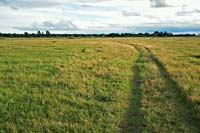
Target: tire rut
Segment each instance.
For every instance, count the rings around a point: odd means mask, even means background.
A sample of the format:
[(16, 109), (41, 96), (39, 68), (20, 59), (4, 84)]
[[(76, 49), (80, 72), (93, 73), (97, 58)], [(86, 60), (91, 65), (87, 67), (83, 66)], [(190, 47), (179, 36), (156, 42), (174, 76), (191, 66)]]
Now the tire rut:
[[(127, 127), (123, 128), (122, 132), (132, 132), (130, 131), (139, 132), (145, 131), (152, 132), (160, 132), (173, 131), (178, 132), (176, 131), (187, 132), (199, 132), (200, 122), (196, 115), (197, 113), (192, 103), (186, 100), (186, 95), (184, 92), (182, 87), (177, 84), (166, 69), (164, 65), (159, 60), (148, 47), (144, 47), (140, 45), (134, 44), (126, 44), (118, 42), (118, 43), (131, 46), (135, 48), (139, 55), (135, 64), (133, 68), (134, 72), (132, 96), (137, 102), (140, 106), (133, 105), (137, 103), (131, 102), (128, 116), (129, 118), (128, 120), (132, 119), (132, 124)], [(142, 58), (148, 58), (149, 60), (156, 68), (158, 75), (154, 75), (153, 77), (148, 76), (144, 77), (141, 76), (141, 69), (138, 64), (142, 64)], [(149, 91), (147, 86), (143, 86), (144, 82), (149, 82), (153, 81), (159, 84), (156, 80), (157, 76), (162, 80), (162, 85), (153, 85), (161, 88), (152, 87), (151, 90), (156, 92), (149, 92), (153, 94), (155, 93), (164, 94), (156, 98), (147, 93)], [(151, 97), (148, 102), (153, 105), (157, 108), (163, 105), (163, 109), (157, 110), (150, 107), (150, 105), (143, 105), (143, 96)], [(134, 115), (134, 108), (136, 108), (140, 117), (133, 115), (131, 117), (131, 110)], [(148, 110), (156, 114), (154, 116), (150, 116)], [(159, 122), (159, 124), (153, 121), (157, 119)], [(168, 104), (170, 105), (169, 109), (167, 108)], [(158, 127), (152, 126), (153, 124)], [(138, 91), (140, 92), (138, 97)], [(148, 106), (144, 108), (143, 106)], [(155, 102), (155, 98), (157, 101)]]

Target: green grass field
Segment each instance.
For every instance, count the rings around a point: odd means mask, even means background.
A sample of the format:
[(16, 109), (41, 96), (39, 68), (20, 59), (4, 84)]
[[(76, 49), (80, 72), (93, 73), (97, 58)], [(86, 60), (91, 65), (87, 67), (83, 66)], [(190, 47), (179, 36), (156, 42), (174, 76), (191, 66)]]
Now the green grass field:
[(191, 38), (78, 38), (74, 39), (60, 38), (22, 38), (12, 39), (0, 38), (0, 132), (101, 132), (163, 132), (192, 132), (196, 133), (200, 132), (200, 38), (195, 37)]

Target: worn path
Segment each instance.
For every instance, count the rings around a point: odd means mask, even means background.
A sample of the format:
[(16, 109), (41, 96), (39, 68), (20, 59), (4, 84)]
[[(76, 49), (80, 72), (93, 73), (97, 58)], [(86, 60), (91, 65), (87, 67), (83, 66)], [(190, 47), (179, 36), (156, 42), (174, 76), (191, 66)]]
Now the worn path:
[(140, 45), (134, 44), (123, 44), (125, 45), (129, 45), (135, 48), (138, 53), (138, 57), (135, 63), (133, 68), (134, 72), (132, 95), (132, 99), (130, 101), (130, 105), (128, 110), (126, 114), (126, 119), (122, 126), (122, 132), (170, 132), (200, 132), (200, 123), (195, 114), (192, 104), (186, 101), (185, 94), (182, 93), (182, 89), (171, 77), (163, 65), (151, 51), (149, 48)]

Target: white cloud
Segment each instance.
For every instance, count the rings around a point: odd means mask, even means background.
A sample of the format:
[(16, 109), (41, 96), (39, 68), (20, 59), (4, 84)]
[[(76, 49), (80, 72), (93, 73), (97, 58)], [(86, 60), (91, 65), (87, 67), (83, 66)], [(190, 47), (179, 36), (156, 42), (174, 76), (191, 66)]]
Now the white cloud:
[(167, 4), (165, 0), (150, 0), (151, 4), (150, 2), (151, 7), (161, 8), (164, 7), (169, 7), (171, 6)]
[(141, 13), (140, 12), (136, 12), (124, 10), (123, 9), (122, 14), (127, 17), (134, 16), (141, 16)]
[(23, 32), (23, 30), (45, 30), (47, 29), (52, 31), (65, 33), (74, 32), (80, 33), (89, 32), (99, 33), (104, 32), (124, 32), (131, 32), (137, 29), (143, 29), (137, 27), (162, 27), (166, 27), (181, 26), (192, 27), (196, 26), (200, 24), (200, 1), (194, 0), (72, 0), (45, 0), (1, 0), (0, 3), (0, 32)]
[(27, 30), (31, 31), (42, 30), (76, 30), (78, 29), (77, 25), (76, 25), (71, 21), (61, 20), (57, 22), (48, 21), (44, 21), (44, 22), (40, 24), (36, 23), (31, 24), (31, 26), (27, 26), (13, 27), (14, 28), (19, 30), (23, 30), (27, 31)]

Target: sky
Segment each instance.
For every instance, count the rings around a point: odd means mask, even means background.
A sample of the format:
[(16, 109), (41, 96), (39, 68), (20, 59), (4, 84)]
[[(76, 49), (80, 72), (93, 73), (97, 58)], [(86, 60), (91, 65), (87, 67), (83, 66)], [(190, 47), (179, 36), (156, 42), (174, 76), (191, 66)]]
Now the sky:
[(89, 34), (96, 33), (109, 33), (114, 32), (123, 33), (128, 32), (132, 33), (160, 31), (166, 31), (176, 33), (200, 33), (200, 0), (0, 0), (0, 32), (8, 33), (18, 33), (31, 32), (35, 33), (39, 30), (44, 31), (48, 30), (52, 33), (85, 33)]

